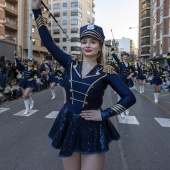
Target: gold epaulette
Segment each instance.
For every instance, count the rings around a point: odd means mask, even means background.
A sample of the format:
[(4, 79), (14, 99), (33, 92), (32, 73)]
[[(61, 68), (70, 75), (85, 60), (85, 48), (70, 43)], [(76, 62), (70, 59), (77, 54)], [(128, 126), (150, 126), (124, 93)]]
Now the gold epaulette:
[(35, 66), (34, 70), (38, 70)]
[(170, 59), (170, 56), (167, 56), (167, 59)]
[(15, 59), (19, 57), (18, 56), (14, 56)]
[(129, 65), (132, 66), (132, 64), (133, 63), (129, 62)]
[(42, 15), (39, 15), (39, 16), (36, 20), (38, 30), (41, 26), (45, 25), (44, 26), (46, 25), (44, 19)]
[(103, 72), (111, 74), (117, 74), (115, 70), (112, 66), (108, 65), (104, 65), (103, 68)]
[(112, 49), (111, 54), (115, 54), (115, 51), (113, 50)]
[(74, 61), (78, 59), (78, 57), (74, 55), (70, 55), (71, 59), (74, 60)]
[(123, 62), (123, 60), (121, 59), (118, 60), (121, 62)]

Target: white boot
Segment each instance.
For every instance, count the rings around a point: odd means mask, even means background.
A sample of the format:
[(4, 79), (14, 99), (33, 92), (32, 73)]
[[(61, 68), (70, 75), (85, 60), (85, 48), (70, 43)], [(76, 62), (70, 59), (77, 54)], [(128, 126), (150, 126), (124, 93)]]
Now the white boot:
[(120, 115), (121, 115), (121, 117), (125, 119), (125, 115), (123, 111)]
[(34, 105), (34, 100), (33, 102), (32, 97), (30, 97), (29, 101), (30, 99), (30, 111), (32, 109)]
[(31, 100), (28, 99), (24, 100), (25, 107), (26, 109), (24, 113), (24, 115), (29, 113), (29, 109), (30, 101)]
[(144, 93), (145, 87), (146, 86), (142, 86), (142, 93)]
[(154, 93), (154, 102), (157, 103), (158, 103), (157, 97), (157, 93)]
[(55, 89), (51, 89), (52, 95), (52, 101), (55, 97)]
[(161, 93), (156, 93), (157, 95), (156, 94), (157, 98), (157, 104), (159, 100), (159, 94)]
[(142, 86), (139, 86), (140, 92), (141, 94), (142, 92)]
[(129, 109), (128, 109), (126, 110), (125, 111), (125, 115), (129, 115)]

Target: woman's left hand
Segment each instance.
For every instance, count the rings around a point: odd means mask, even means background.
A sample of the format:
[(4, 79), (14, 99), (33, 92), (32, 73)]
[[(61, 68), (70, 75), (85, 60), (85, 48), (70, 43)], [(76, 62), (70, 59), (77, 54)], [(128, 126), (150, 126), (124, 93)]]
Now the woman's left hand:
[(80, 116), (86, 120), (93, 121), (102, 121), (101, 112), (100, 110), (85, 110), (81, 112), (80, 115)]

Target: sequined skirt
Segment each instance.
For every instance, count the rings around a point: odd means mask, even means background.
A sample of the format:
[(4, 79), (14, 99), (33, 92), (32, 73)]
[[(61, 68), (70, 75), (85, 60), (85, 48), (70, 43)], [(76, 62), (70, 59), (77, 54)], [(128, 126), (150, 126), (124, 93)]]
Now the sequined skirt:
[(70, 112), (65, 104), (59, 113), (49, 133), (49, 136), (52, 140), (52, 147), (56, 149), (60, 149), (59, 157), (69, 157), (71, 156), (73, 152), (78, 152), (82, 154), (92, 154), (96, 153), (100, 154), (109, 151), (109, 143), (113, 140), (119, 140), (120, 136), (116, 129), (109, 119), (108, 119), (104, 121), (89, 121), (85, 120), (78, 115), (71, 112)]

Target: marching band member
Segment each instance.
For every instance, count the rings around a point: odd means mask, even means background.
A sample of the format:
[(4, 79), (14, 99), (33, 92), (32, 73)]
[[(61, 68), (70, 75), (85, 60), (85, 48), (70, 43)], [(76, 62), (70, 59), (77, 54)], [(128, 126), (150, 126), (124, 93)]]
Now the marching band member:
[[(33, 11), (41, 39), (48, 50), (57, 61), (61, 65), (66, 69), (67, 75), (65, 81), (65, 85), (67, 101), (66, 102), (60, 111), (50, 131), (49, 136), (52, 140), (52, 146), (56, 149), (60, 149), (59, 155), (62, 159), (65, 170), (75, 169), (76, 170), (82, 169), (95, 170), (102, 170), (103, 168), (105, 152), (109, 151), (109, 143), (113, 140), (119, 140), (119, 134), (109, 119), (109, 117), (119, 114), (134, 104), (136, 100), (133, 94), (122, 81), (111, 66), (103, 66), (104, 60), (102, 50), (103, 43), (105, 38), (101, 27), (91, 24), (81, 27), (80, 31), (81, 49), (83, 56), (83, 61), (72, 60), (70, 56), (62, 51), (54, 42), (47, 28), (43, 19), (40, 7), (41, 5), (41, 0), (36, 0), (32, 5), (34, 9)], [(121, 100), (115, 105), (104, 110), (100, 110), (102, 104), (104, 92), (109, 84), (121, 97)]]
[(138, 74), (137, 78), (139, 79), (139, 83), (140, 93), (144, 93), (145, 88), (146, 78), (147, 70), (144, 64), (140, 64), (142, 65), (140, 67), (138, 62), (137, 64), (137, 68)]
[[(117, 56), (118, 55), (112, 54), (112, 55), (115, 60), (119, 66), (119, 71), (120, 71), (119, 75), (123, 82), (124, 82), (131, 90), (134, 85), (132, 79), (132, 75), (133, 77), (134, 73), (130, 71), (134, 70), (134, 68), (132, 68), (132, 64), (127, 62), (129, 54), (125, 52), (123, 52), (122, 55), (122, 60), (119, 60)], [(125, 115), (129, 115), (129, 111), (128, 109), (126, 110), (124, 111), (126, 112), (122, 112), (121, 115), (122, 118), (125, 118)], [(120, 100), (120, 96), (118, 94), (118, 101)]]
[(26, 109), (24, 113), (24, 114), (28, 114), (30, 109), (32, 109), (34, 105), (34, 101), (33, 101), (31, 96), (32, 92), (36, 87), (36, 83), (34, 79), (34, 77), (36, 74), (39, 79), (41, 76), (40, 72), (36, 69), (38, 68), (34, 68), (33, 61), (32, 59), (28, 59), (26, 67), (19, 61), (17, 55), (16, 57), (16, 53), (15, 52), (14, 57), (16, 61), (16, 64), (21, 68), (24, 73), (24, 78), (21, 80), (20, 85), (20, 86), (23, 90), (23, 94), (25, 107)]
[(155, 66), (151, 63), (152, 70), (154, 75), (153, 79), (151, 81), (151, 86), (153, 83), (154, 91), (154, 102), (157, 103), (158, 103), (159, 99), (158, 100), (161, 89), (162, 80), (161, 78), (162, 74), (162, 70), (161, 70), (159, 62), (156, 62), (156, 66)]
[(55, 99), (56, 96), (55, 91), (55, 85), (56, 87), (58, 83), (59, 85), (60, 80), (61, 80), (63, 75), (61, 71), (60, 70), (59, 65), (58, 67), (56, 63), (53, 63), (53, 67), (51, 68), (49, 65), (50, 69), (50, 73), (48, 81), (50, 84), (51, 91), (52, 95), (52, 100)]

